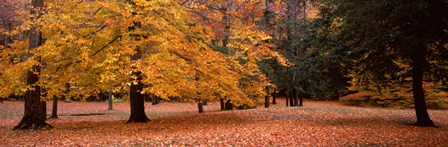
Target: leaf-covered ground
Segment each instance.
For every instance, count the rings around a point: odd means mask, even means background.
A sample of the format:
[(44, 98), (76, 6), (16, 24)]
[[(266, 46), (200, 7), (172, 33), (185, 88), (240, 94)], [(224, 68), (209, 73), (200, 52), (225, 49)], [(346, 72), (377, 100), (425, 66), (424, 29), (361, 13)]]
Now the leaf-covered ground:
[[(83, 146), (87, 145), (92, 146), (102, 145), (111, 146), (119, 145), (182, 146), (293, 146), (301, 145), (312, 146), (448, 146), (448, 110), (429, 110), (431, 117), (439, 128), (423, 128), (410, 125), (415, 121), (414, 109), (406, 109), (363, 108), (343, 106), (335, 102), (309, 101), (304, 102), (305, 106), (297, 108), (284, 108), (284, 101), (280, 100), (279, 104), (273, 105), (268, 109), (261, 107), (249, 110), (219, 111), (219, 103), (210, 103), (205, 108), (206, 113), (202, 114), (197, 113), (196, 104), (176, 103), (164, 103), (157, 105), (146, 104), (146, 112), (152, 121), (148, 123), (126, 123), (129, 113), (129, 103), (114, 103), (114, 111), (107, 111), (107, 103), (91, 102), (74, 102), (70, 103), (60, 102), (59, 109), (60, 119), (51, 119), (47, 121), (56, 128), (50, 130), (16, 131), (11, 130), (20, 120), (23, 110), (23, 102), (5, 102), (0, 104), (0, 146), (36, 146), (53, 146), (68, 145)], [(50, 102), (48, 103), (49, 115), (51, 108)]]

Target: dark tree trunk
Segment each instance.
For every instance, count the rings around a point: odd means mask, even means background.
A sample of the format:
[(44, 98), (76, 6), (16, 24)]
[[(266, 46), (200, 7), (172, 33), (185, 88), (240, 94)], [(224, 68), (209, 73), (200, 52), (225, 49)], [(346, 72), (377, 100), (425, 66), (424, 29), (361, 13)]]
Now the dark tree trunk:
[(203, 105), (201, 101), (199, 101), (198, 104), (198, 109), (199, 113), (204, 113)]
[(287, 95), (285, 98), (286, 103), (286, 107), (290, 106), (288, 105), (289, 103), (288, 104), (289, 100), (289, 96)]
[(108, 101), (109, 101), (108, 106), (108, 110), (113, 110), (113, 104), (112, 95), (112, 91), (110, 87), (109, 91), (109, 95), (107, 96), (109, 96)]
[[(25, 104), (25, 108), (24, 115), (22, 119), (18, 125), (13, 128), (16, 129), (33, 129), (52, 128), (52, 126), (51, 126), (45, 122), (46, 120), (46, 106), (45, 102), (41, 100), (40, 95), (40, 86), (32, 86), (33, 90), (27, 90), (24, 96)], [(37, 82), (38, 80), (38, 74), (33, 73), (35, 72), (28, 71), (27, 78), (27, 85), (31, 85)]]
[(433, 122), (430, 118), (428, 113), (424, 95), (423, 84), (423, 65), (425, 61), (425, 48), (423, 47), (424, 48), (420, 48), (414, 53), (413, 58), (412, 66), (413, 80), (412, 84), (413, 88), (413, 93), (415, 109), (416, 113), (417, 121), (416, 125), (421, 126), (426, 126), (430, 127), (435, 126)]
[(265, 98), (265, 108), (269, 108), (269, 95), (266, 95)]
[[(131, 114), (129, 119), (128, 122), (146, 122), (150, 121), (148, 117), (147, 117), (145, 113), (144, 100), (144, 96), (141, 92), (143, 89), (143, 83), (141, 82), (142, 78), (142, 73), (139, 71), (132, 71), (132, 77), (134, 77), (137, 79), (130, 79), (136, 82), (136, 84), (134, 84), (134, 82), (130, 82), (132, 83), (130, 87), (130, 98)], [(142, 54), (139, 48), (137, 48), (136, 47), (137, 53), (131, 56), (131, 61), (137, 61), (135, 60), (141, 59)], [(136, 70), (135, 66), (134, 68), (133, 66), (133, 70)]]
[(233, 103), (232, 105), (231, 100), (227, 100), (225, 104), (225, 110), (233, 110)]
[(269, 102), (270, 92), (269, 94), (270, 89), (267, 85), (266, 89), (267, 95), (266, 93), (265, 100), (265, 108), (269, 108)]
[(129, 119), (128, 122), (146, 122), (150, 121), (148, 117), (147, 117), (145, 113), (144, 102), (144, 95), (140, 93), (143, 89), (143, 83), (141, 83), (142, 76), (140, 71), (133, 71), (132, 74), (135, 77), (137, 77), (137, 83), (135, 84), (131, 84), (130, 89), (130, 98), (131, 114)]
[(156, 98), (154, 94), (150, 94), (151, 101), (152, 105), (154, 105), (158, 104), (158, 100)]
[(289, 101), (290, 107), (294, 107), (295, 105), (294, 106), (295, 102), (294, 104), (294, 97), (293, 99), (294, 95), (293, 97), (293, 91), (292, 90), (290, 91), (288, 97), (289, 95)]
[(40, 116), (45, 122), (47, 118), (47, 113), (46, 109), (47, 111), (46, 102), (47, 101), (41, 100), (41, 105), (40, 109), (42, 109), (38, 112), (40, 113)]
[(132, 76), (133, 75), (137, 77), (137, 84), (132, 84), (130, 87), (130, 98), (131, 114), (129, 119), (128, 122), (146, 122), (150, 121), (148, 117), (147, 117), (145, 113), (144, 102), (144, 98), (143, 94), (139, 93), (143, 90), (143, 85), (140, 80), (141, 80), (141, 72), (133, 72)]
[(50, 117), (50, 118), (57, 119), (58, 117), (57, 110), (58, 98), (55, 96), (53, 96), (53, 102), (52, 113)]
[(208, 102), (206, 98), (205, 100), (203, 100), (201, 101), (203, 106), (207, 106), (208, 104)]
[(276, 95), (277, 97), (275, 90), (272, 94), (272, 104), (277, 104), (276, 99)]
[(294, 99), (294, 106), (299, 106), (299, 103), (298, 100), (299, 102), (298, 97), (298, 91), (297, 87), (294, 87), (293, 91)]
[(221, 110), (225, 110), (225, 106), (224, 99), (222, 98), (220, 98), (220, 106)]
[(303, 97), (300, 97), (299, 100), (299, 106), (303, 106)]
[(65, 100), (69, 100), (70, 98), (71, 97), (65, 97), (67, 96), (68, 96), (68, 95), (70, 92), (70, 83), (66, 83), (64, 87), (65, 87), (65, 93), (66, 96), (65, 95), (62, 99)]
[[(39, 78), (40, 68), (39, 66), (35, 65), (27, 72), (26, 81), (27, 85), (32, 87), (34, 89), (28, 89), (25, 93), (24, 97), (25, 103), (25, 108), (24, 115), (22, 119), (18, 125), (13, 128), (15, 129), (33, 129), (52, 128), (52, 126), (45, 122), (46, 120), (46, 102), (42, 101), (40, 96), (41, 90), (40, 86), (34, 85), (38, 82)], [(42, 39), (42, 34), (37, 26), (35, 25), (30, 28), (29, 43), (29, 50), (35, 49), (41, 45)], [(41, 14), (39, 9), (43, 7), (44, 0), (32, 0), (31, 5), (36, 9), (32, 9), (30, 13), (33, 15), (38, 15), (34, 18), (30, 18), (33, 19), (38, 18)], [(28, 54), (27, 57), (31, 57), (31, 54)]]

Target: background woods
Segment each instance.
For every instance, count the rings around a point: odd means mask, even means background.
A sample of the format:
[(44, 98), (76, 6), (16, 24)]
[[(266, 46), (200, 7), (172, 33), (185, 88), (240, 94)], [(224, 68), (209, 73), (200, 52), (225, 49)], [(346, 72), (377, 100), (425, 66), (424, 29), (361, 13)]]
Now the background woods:
[(19, 99), (25, 102), (23, 118), (15, 129), (31, 129), (48, 128), (45, 101), (53, 100), (53, 117), (57, 117), (57, 100), (76, 101), (108, 100), (110, 111), (114, 101), (130, 101), (130, 116), (127, 122), (146, 122), (150, 120), (145, 111), (145, 99), (155, 104), (161, 101), (171, 101), (197, 103), (200, 113), (208, 102), (219, 102), (221, 110), (256, 108), (262, 101), (267, 109), (271, 100), (274, 105), (277, 97), (284, 97), (286, 106), (304, 106), (303, 98), (312, 99), (339, 100), (347, 104), (388, 107), (414, 108), (418, 126), (435, 126), (426, 108), (448, 109), (447, 83), (448, 63), (446, 59), (448, 55), (448, 3), (442, 0), (424, 1), (375, 0), (359, 1), (334, 0), (199, 0), (169, 1), (127, 0), (103, 1), (81, 0), (75, 1), (53, 0), (40, 0), (24, 1), (0, 0), (0, 99), (14, 100)]

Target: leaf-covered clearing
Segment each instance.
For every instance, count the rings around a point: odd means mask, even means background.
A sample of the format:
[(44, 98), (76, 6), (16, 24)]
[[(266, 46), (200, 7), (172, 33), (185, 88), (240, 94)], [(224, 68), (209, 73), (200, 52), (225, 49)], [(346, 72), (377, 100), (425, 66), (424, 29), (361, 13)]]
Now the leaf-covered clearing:
[[(107, 111), (107, 103), (91, 102), (60, 102), (59, 119), (49, 119), (47, 122), (56, 127), (50, 130), (12, 131), (13, 126), (19, 122), (23, 112), (23, 102), (13, 102), (7, 101), (0, 104), (0, 144), (8, 146), (15, 145), (21, 146), (26, 145), (52, 146), (67, 145), (122, 145), (187, 146), (199, 145), (208, 146), (293, 146), (297, 145), (338, 146), (423, 146), (444, 146), (448, 141), (448, 114), (446, 110), (429, 110), (430, 115), (438, 127), (434, 128), (417, 127), (411, 125), (415, 120), (415, 111), (410, 109), (363, 108), (343, 106), (336, 102), (310, 101), (305, 101), (305, 107), (284, 108), (284, 99), (280, 99), (277, 105), (272, 105), (267, 109), (260, 106), (256, 109), (248, 110), (219, 111), (219, 103), (210, 103), (205, 108), (206, 113), (201, 114), (197, 113), (196, 105), (185, 103), (164, 103), (157, 105), (145, 104), (146, 112), (152, 121), (148, 123), (126, 123), (129, 113), (129, 103), (114, 103), (114, 111)], [(47, 102), (49, 114), (52, 106)]]

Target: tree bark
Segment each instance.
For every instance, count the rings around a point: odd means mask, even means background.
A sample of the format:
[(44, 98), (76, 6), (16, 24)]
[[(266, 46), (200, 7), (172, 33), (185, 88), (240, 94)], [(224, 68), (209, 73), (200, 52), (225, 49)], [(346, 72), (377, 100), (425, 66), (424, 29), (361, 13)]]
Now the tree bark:
[(225, 110), (233, 110), (233, 103), (232, 105), (231, 100), (227, 100), (225, 104)]
[(291, 88), (291, 92), (290, 90), (288, 97), (289, 95), (289, 101), (290, 107), (294, 107), (295, 106), (294, 103), (295, 105), (294, 100), (293, 96), (294, 98), (293, 94), (293, 90)]
[(267, 85), (266, 87), (266, 91), (267, 93), (265, 97), (265, 108), (269, 108), (269, 102), (270, 92), (269, 94), (270, 89)]
[(58, 98), (55, 96), (53, 96), (53, 102), (52, 113), (50, 117), (50, 118), (57, 119), (58, 117), (57, 110)]
[(113, 106), (112, 93), (112, 88), (110, 88), (109, 91), (108, 97), (109, 95), (108, 102), (109, 100), (108, 105), (108, 110), (113, 110)]
[[(130, 87), (130, 97), (131, 115), (128, 121), (129, 122), (146, 122), (150, 121), (148, 117), (147, 117), (145, 113), (144, 102), (144, 96), (141, 92), (143, 89), (143, 83), (141, 82), (142, 78), (142, 73), (139, 71), (132, 71), (132, 77), (134, 77), (137, 79), (130, 79), (135, 81), (137, 83), (131, 82), (132, 83)], [(137, 47), (137, 53), (131, 56), (131, 61), (133, 61), (137, 60), (141, 58), (141, 53)], [(132, 70), (136, 70), (135, 66)]]
[(416, 113), (417, 121), (416, 125), (420, 126), (431, 127), (435, 126), (433, 122), (430, 118), (428, 113), (424, 95), (423, 84), (423, 67), (425, 60), (425, 48), (424, 46), (422, 47), (417, 49), (414, 53), (412, 57), (413, 59), (412, 63), (413, 83), (412, 81), (413, 90), (414, 104)]
[(293, 90), (294, 98), (294, 106), (299, 106), (299, 102), (297, 101), (299, 101), (298, 94), (298, 90), (296, 85)]
[(224, 99), (222, 98), (220, 98), (220, 106), (221, 110), (225, 110), (225, 106)]
[(204, 113), (203, 105), (201, 101), (199, 101), (198, 104), (198, 109), (199, 113)]
[[(46, 105), (45, 101), (42, 101), (40, 96), (41, 90), (40, 86), (36, 85), (39, 79), (40, 67), (41, 66), (35, 65), (27, 72), (26, 80), (26, 84), (33, 89), (28, 89), (25, 93), (24, 97), (25, 103), (25, 108), (24, 115), (22, 119), (18, 125), (13, 128), (15, 129), (35, 129), (52, 128), (52, 126), (45, 122), (46, 120)], [(40, 30), (38, 25), (34, 24), (30, 29), (29, 42), (29, 50), (35, 49), (41, 45), (42, 39), (42, 34)], [(39, 18), (42, 13), (40, 9), (43, 7), (44, 0), (32, 0), (31, 3), (33, 9), (31, 9), (30, 14), (35, 16), (31, 18), (33, 20)], [(27, 58), (31, 57), (31, 53), (28, 53)]]

